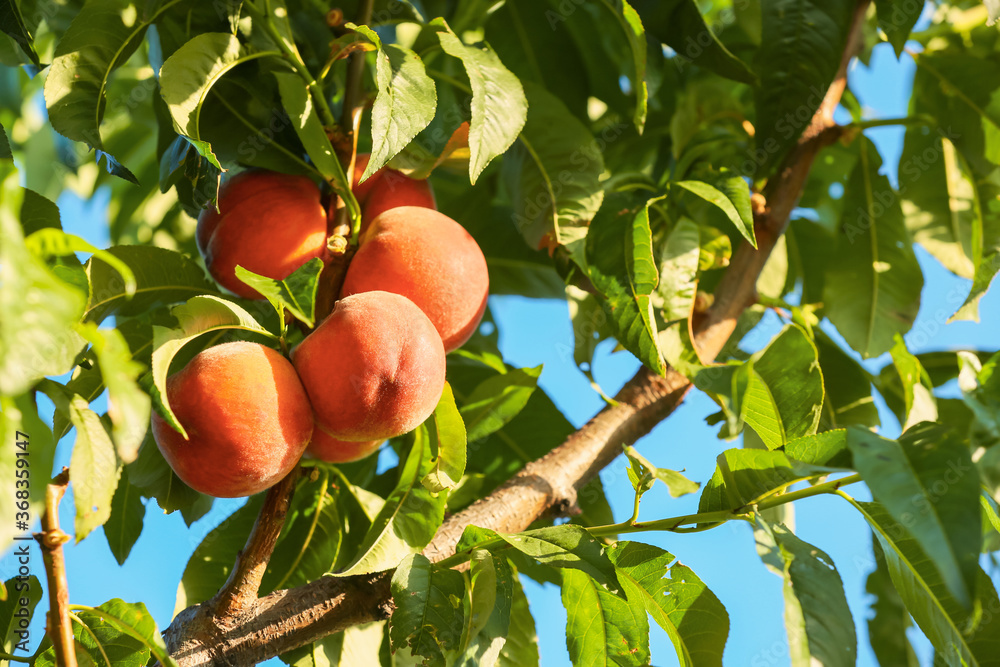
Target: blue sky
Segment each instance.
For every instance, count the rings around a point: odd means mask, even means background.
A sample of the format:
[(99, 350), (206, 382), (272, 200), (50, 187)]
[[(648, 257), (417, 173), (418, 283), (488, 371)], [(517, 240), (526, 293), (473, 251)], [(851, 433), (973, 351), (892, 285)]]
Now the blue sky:
[[(764, 568), (756, 554), (750, 529), (742, 523), (692, 535), (646, 534), (634, 537), (667, 549), (698, 574), (727, 606), (732, 626), (724, 660), (727, 665), (786, 665), (788, 661), (780, 580)], [(187, 558), (204, 536), (243, 501), (217, 501), (211, 513), (187, 529), (178, 514), (164, 516), (154, 502), (148, 504), (144, 530), (125, 566), (118, 567), (99, 531), (80, 544), (66, 546), (71, 601), (95, 605), (114, 597), (145, 602), (162, 630), (172, 618), (176, 589)], [(540, 383), (574, 425), (583, 425), (604, 404), (571, 360), (573, 336), (565, 302), (494, 296), (490, 304), (501, 331), (500, 345), (507, 361), (517, 366), (545, 365)], [(865, 579), (871, 569), (870, 534), (863, 520), (839, 498), (814, 498), (795, 504), (798, 535), (829, 553), (840, 571), (858, 630), (860, 666), (876, 665), (867, 643)], [(917, 250), (926, 279), (920, 316), (908, 341), (915, 351), (995, 347), (1000, 329), (1000, 290), (995, 289), (981, 301), (982, 323), (945, 324), (940, 313), (946, 295), (955, 290), (968, 290), (968, 282), (948, 274), (927, 254)], [(711, 476), (718, 453), (740, 443), (720, 441), (703, 419), (718, 409), (706, 396), (693, 391), (680, 409), (636, 445), (656, 466), (686, 470), (687, 477), (703, 483)], [(914, 66), (907, 55), (899, 64), (886, 44), (875, 48), (870, 70), (859, 64), (850, 72), (850, 81), (869, 118), (905, 117)], [(524, 581), (537, 624), (542, 662), (546, 667), (570, 665), (564, 638), (566, 617), (557, 588)], [(59, 201), (65, 228), (102, 247), (108, 244), (105, 225), (106, 195), (88, 203), (66, 194)], [(608, 394), (614, 394), (639, 366), (629, 353), (611, 353), (611, 344), (601, 345), (594, 366), (595, 377)], [(601, 473), (617, 521), (630, 515), (633, 495), (621, 458)], [(696, 511), (697, 495), (674, 500), (660, 487), (645, 496), (640, 516), (650, 519)], [(902, 128), (881, 128), (868, 133), (882, 151), (888, 176), (894, 180), (903, 134)], [(663, 666), (677, 664), (668, 638), (655, 625), (651, 628), (653, 664)], [(765, 341), (782, 326), (773, 313), (761, 325)], [(891, 436), (899, 433), (893, 416), (883, 409), (883, 432)], [(67, 464), (72, 433), (60, 444), (56, 465)], [(65, 526), (73, 526), (72, 500), (63, 501), (61, 519)], [(45, 601), (37, 609), (33, 640), (40, 640)], [(15, 565), (9, 554), (0, 560), (0, 574), (7, 578)], [(889, 361), (885, 357), (864, 362), (873, 371)], [(921, 657), (929, 664), (929, 647), (921, 641)], [(857, 496), (865, 498), (865, 489), (854, 487)], [(43, 577), (39, 556), (35, 573)]]

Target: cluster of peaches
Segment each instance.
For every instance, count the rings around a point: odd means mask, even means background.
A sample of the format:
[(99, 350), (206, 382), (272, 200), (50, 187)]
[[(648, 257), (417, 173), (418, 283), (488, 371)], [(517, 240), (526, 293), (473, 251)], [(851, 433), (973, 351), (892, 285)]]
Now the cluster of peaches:
[[(304, 453), (329, 462), (349, 462), (373, 454), (385, 440), (413, 430), (434, 411), (445, 384), (445, 354), (461, 346), (473, 334), (485, 311), (488, 288), (487, 263), (477, 243), (461, 225), (437, 211), (429, 184), (385, 168), (352, 188), (363, 210), (360, 245), (347, 270), (339, 298), (332, 312), (291, 352), (291, 362), (272, 348), (249, 342), (231, 342), (207, 348), (167, 380), (167, 399), (189, 438), (185, 439), (155, 412), (151, 429), (161, 452), (179, 477), (192, 488), (215, 497), (245, 497), (271, 487), (291, 470)], [(226, 181), (220, 192), (217, 209), (206, 209), (198, 219), (197, 242), (210, 274), (223, 286), (246, 299), (262, 296), (235, 277), (236, 265), (258, 274), (281, 280), (315, 257), (328, 261), (328, 219), (318, 187), (307, 178), (257, 170), (244, 172)], [(359, 155), (355, 174), (362, 174), (369, 156)]]

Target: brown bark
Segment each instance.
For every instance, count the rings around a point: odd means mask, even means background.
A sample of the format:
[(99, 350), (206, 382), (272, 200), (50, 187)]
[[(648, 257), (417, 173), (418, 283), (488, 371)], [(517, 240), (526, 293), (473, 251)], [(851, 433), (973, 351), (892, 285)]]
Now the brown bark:
[[(689, 380), (670, 367), (662, 378), (644, 368), (617, 394), (616, 405), (607, 407), (552, 452), (530, 464), (497, 490), (447, 520), (423, 553), (436, 562), (452, 555), (464, 528), (471, 524), (504, 532), (522, 531), (551, 507), (565, 512), (575, 507), (577, 491), (620, 454), (623, 444), (632, 444), (674, 411), (691, 387)], [(325, 578), (288, 591), (278, 591), (260, 600), (238, 617), (238, 624), (228, 629), (207, 623), (194, 607), (181, 612), (165, 633), (169, 649), (182, 667), (201, 665), (251, 665), (353, 625), (386, 618), (391, 611), (388, 572), (369, 577)], [(868, 0), (859, 1), (840, 68), (812, 122), (764, 190), (765, 201), (754, 215), (758, 247), (741, 244), (716, 291), (713, 306), (697, 324), (694, 341), (703, 359), (714, 359), (735, 329), (740, 314), (756, 300), (755, 283), (799, 199), (817, 152), (840, 136), (832, 115), (846, 86), (846, 68), (857, 49)]]
[(77, 667), (74, 639), (70, 615), (68, 589), (62, 545), (71, 539), (59, 526), (59, 505), (69, 482), (69, 469), (64, 467), (60, 473), (47, 485), (45, 508), (42, 520), (42, 532), (35, 534), (35, 538), (41, 546), (47, 579), (49, 596), (49, 610), (46, 621), (46, 633), (52, 642), (56, 664), (62, 667)]

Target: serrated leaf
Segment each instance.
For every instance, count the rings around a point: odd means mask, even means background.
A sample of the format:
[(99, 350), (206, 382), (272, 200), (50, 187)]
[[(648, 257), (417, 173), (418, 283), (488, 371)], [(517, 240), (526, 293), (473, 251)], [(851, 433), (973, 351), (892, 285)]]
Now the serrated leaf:
[(80, 542), (94, 529), (104, 524), (110, 516), (113, 495), (117, 487), (121, 468), (114, 446), (98, 415), (90, 410), (85, 400), (74, 396), (69, 403), (69, 413), (77, 434), (73, 449), (70, 466), (70, 477), (73, 487), (76, 510), (75, 529), (76, 542)]
[(630, 599), (637, 598), (656, 622), (668, 635), (675, 648), (681, 667), (721, 667), (723, 650), (729, 633), (729, 619), (725, 608), (719, 600), (689, 568), (677, 562), (673, 555), (654, 546), (636, 542), (620, 541), (610, 547), (609, 555)]
[[(883, 551), (892, 581), (907, 609), (936, 650), (937, 658), (949, 665), (967, 665), (975, 667), (998, 664), (996, 659), (1000, 654), (1000, 633), (996, 631), (1000, 621), (995, 613), (975, 618), (949, 592), (938, 568), (922, 549), (919, 543), (903, 524), (898, 523), (878, 502), (862, 503), (850, 500), (869, 523)], [(996, 599), (996, 592), (987, 575), (977, 566), (977, 595), (987, 608)]]
[(754, 65), (761, 80), (755, 92), (756, 120), (755, 141), (766, 157), (758, 171), (763, 174), (776, 165), (801, 134), (818, 108), (839, 67), (856, 3), (851, 0), (773, 0), (762, 5), (762, 37)]
[(412, 50), (393, 44), (383, 45), (378, 35), (368, 27), (345, 24), (351, 29), (363, 36), (377, 47), (375, 79), (378, 90), (371, 112), (372, 121), (371, 132), (373, 143), (370, 159), (360, 180), (365, 180), (397, 154), (434, 118), (438, 95), (433, 80), (427, 75), (422, 60)]
[(467, 459), (467, 442), (466, 427), (456, 404), (452, 388), (447, 382), (441, 397), (434, 411), (426, 424), (428, 430), (434, 458), (431, 471), (420, 482), (432, 492), (438, 492), (455, 487), (465, 474)]
[[(22, 644), (18, 649), (26, 652), (27, 640), (26, 635), (19, 635), (18, 632), (25, 632), (32, 618), (37, 603), (41, 600), (43, 593), (42, 585), (36, 576), (32, 575), (11, 576), (4, 584), (7, 594), (6, 600), (0, 601), (0, 650), (8, 654), (14, 654), (15, 646)], [(20, 550), (15, 550), (13, 554), (18, 555)]]
[(750, 208), (749, 189), (745, 181), (739, 176), (729, 176), (719, 181), (726, 191), (721, 190), (714, 185), (701, 181), (675, 181), (673, 184), (686, 190), (699, 197), (720, 209), (733, 224), (743, 237), (755, 248), (757, 247), (754, 230), (752, 213)]
[(129, 483), (127, 468), (123, 468), (117, 487), (111, 501), (110, 515), (104, 526), (104, 533), (111, 551), (119, 565), (123, 565), (128, 557), (133, 546), (139, 537), (142, 531), (145, 512), (145, 506), (140, 499), (139, 491)]
[(876, 8), (879, 28), (884, 32), (892, 45), (898, 58), (902, 55), (907, 40), (912, 29), (922, 13), (924, 6), (918, 2), (908, 2), (904, 0), (876, 0), (875, 4)]
[(700, 236), (698, 224), (685, 217), (680, 219), (674, 226), (666, 240), (659, 258), (659, 282), (657, 286), (657, 293), (663, 300), (663, 318), (667, 323), (678, 320), (686, 320), (691, 314), (697, 290), (697, 278), (700, 254)]
[(580, 570), (613, 593), (620, 594), (620, 587), (616, 578), (614, 566), (608, 558), (604, 546), (582, 527), (574, 524), (564, 524), (557, 526), (530, 530), (511, 534), (498, 532), (474, 526), (467, 526), (456, 548), (457, 553), (483, 547), (488, 542), (495, 547), (500, 541), (542, 563), (555, 568)]
[(168, 514), (179, 510), (183, 517), (185, 524), (189, 526), (195, 521), (203, 516), (211, 509), (214, 499), (190, 488), (178, 477), (163, 457), (150, 431), (140, 447), (136, 460), (128, 466), (130, 483), (146, 498), (155, 498), (162, 511)]
[(485, 380), (476, 387), (468, 397), (461, 409), (461, 415), (467, 430), (468, 441), (472, 442), (483, 438), (499, 430), (520, 413), (530, 399), (536, 388), (542, 369), (542, 365), (532, 368), (515, 369)]
[(172, 329), (153, 325), (154, 342), (151, 371), (154, 385), (159, 395), (159, 406), (162, 410), (162, 415), (175, 430), (187, 439), (186, 432), (171, 410), (167, 393), (167, 380), (172, 360), (182, 347), (197, 337), (208, 332), (229, 329), (243, 330), (274, 338), (273, 334), (266, 330), (246, 311), (238, 305), (214, 296), (205, 295), (191, 298), (187, 302), (172, 309), (171, 314), (178, 320), (178, 328)]
[(593, 221), (586, 242), (587, 272), (592, 282), (604, 297), (602, 304), (615, 329), (618, 341), (648, 367), (661, 375), (665, 373), (665, 364), (657, 342), (657, 328), (650, 297), (658, 282), (658, 274), (652, 250), (652, 237), (649, 224), (648, 201), (625, 195), (614, 195), (608, 197)]
[(389, 495), (371, 525), (354, 558), (344, 567), (332, 574), (336, 576), (348, 576), (381, 571), (393, 567), (405, 556), (419, 552), (430, 542), (443, 520), (447, 493), (432, 493), (421, 482), (435, 467), (430, 437), (427, 427), (422, 425), (414, 432), (413, 445), (400, 472), (396, 487)]
[[(730, 52), (706, 23), (695, 0), (634, 0), (632, 4), (642, 18), (643, 24), (650, 35), (670, 46), (681, 56), (721, 76), (746, 83), (754, 83), (756, 77), (748, 66)], [(692, 36), (698, 36), (698, 41), (693, 41)]]
[(600, 151), (595, 150), (593, 137), (587, 128), (569, 112), (560, 100), (536, 85), (528, 84), (524, 88), (528, 103), (528, 116), (519, 141), (504, 157), (502, 175), (513, 204), (513, 221), (529, 246), (534, 249), (546, 244), (546, 239), (565, 245), (580, 241), (586, 233), (586, 228), (601, 206), (604, 195), (599, 179), (604, 170), (604, 162)]
[(896, 520), (903, 523), (937, 567), (950, 593), (960, 605), (968, 609), (974, 601), (978, 568), (977, 559), (982, 542), (979, 509), (979, 482), (967, 444), (947, 427), (924, 422), (912, 428), (897, 441), (889, 440), (865, 430), (854, 428), (848, 430), (848, 444), (852, 452), (856, 468), (870, 488), (874, 498), (885, 507)]
[(789, 650), (792, 667), (810, 667), (817, 664), (833, 667), (849, 667), (857, 664), (857, 642), (854, 625), (841, 578), (829, 556), (821, 550), (801, 540), (781, 524), (771, 526), (758, 517), (758, 548), (768, 551), (761, 557), (781, 564), (784, 583), (785, 621), (789, 642)]
[(646, 610), (637, 596), (630, 596), (627, 600), (609, 593), (596, 581), (585, 573), (573, 570), (564, 570), (560, 573), (562, 577), (562, 600), (567, 612), (566, 638), (568, 651), (574, 667), (623, 667), (647, 665), (649, 660), (649, 631)]
[(754, 358), (753, 371), (744, 398), (746, 423), (752, 427), (770, 450), (780, 447), (792, 439), (815, 433), (820, 419), (824, 398), (823, 379), (816, 348), (804, 330), (796, 325), (788, 325)]
[(325, 266), (321, 258), (313, 258), (301, 266), (284, 279), (278, 280), (254, 273), (241, 266), (236, 266), (235, 271), (237, 278), (254, 289), (266, 298), (282, 317), (284, 309), (288, 309), (292, 315), (309, 327), (315, 327), (315, 304), (320, 274)]
[(446, 654), (459, 645), (464, 616), (462, 604), (465, 588), (464, 579), (459, 572), (434, 566), (427, 558), (420, 554), (412, 554), (400, 563), (392, 577), (391, 588), (396, 607), (390, 620), (389, 637), (393, 652), (409, 649), (412, 656), (424, 656), (423, 664), (433, 667), (444, 667)]
[(824, 295), (827, 316), (851, 346), (864, 357), (876, 356), (892, 348), (895, 334), (905, 334), (912, 325), (919, 307), (923, 277), (903, 222), (898, 197), (885, 176), (879, 173), (881, 159), (871, 140), (860, 138), (860, 155), (844, 193), (844, 210), (836, 246), (831, 257)]
[[(13, 175), (0, 182), (0, 228), (4, 241), (0, 249), (0, 319), (3, 323), (0, 333), (0, 393), (11, 396), (23, 393), (42, 377), (63, 374), (72, 368), (76, 356), (85, 342), (73, 329), (83, 313), (85, 295), (61, 280), (25, 247), (19, 219), (22, 204), (28, 192), (17, 184), (17, 176)], [(33, 304), (46, 304), (43, 309)]]
[(203, 269), (196, 263), (179, 252), (148, 246), (117, 246), (106, 250), (125, 263), (132, 271), (136, 280), (135, 296), (130, 298), (124, 282), (116, 271), (98, 257), (93, 257), (85, 264), (90, 287), (90, 295), (86, 310), (86, 319), (98, 324), (110, 315), (128, 316), (140, 314), (159, 304), (182, 301), (199, 294), (218, 294), (217, 288), (207, 280)]

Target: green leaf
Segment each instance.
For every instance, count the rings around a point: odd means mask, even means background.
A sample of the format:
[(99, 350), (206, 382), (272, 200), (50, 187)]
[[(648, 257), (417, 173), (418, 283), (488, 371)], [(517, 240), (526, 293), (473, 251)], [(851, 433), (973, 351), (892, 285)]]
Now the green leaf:
[[(903, 524), (899, 523), (878, 503), (861, 503), (850, 500), (869, 523), (883, 551), (893, 584), (913, 618), (934, 647), (943, 664), (979, 667), (996, 664), (1000, 649), (996, 627), (1000, 622), (996, 614), (982, 615), (970, 614), (951, 594), (938, 568)], [(988, 576), (977, 566), (977, 591), (985, 609), (997, 596)]]
[(136, 280), (135, 296), (130, 298), (124, 282), (116, 271), (108, 264), (95, 255), (85, 265), (90, 286), (90, 295), (86, 310), (86, 319), (98, 324), (110, 315), (127, 316), (140, 314), (157, 305), (182, 301), (199, 294), (219, 294), (218, 290), (207, 280), (203, 269), (191, 259), (178, 252), (149, 246), (116, 246), (106, 251), (124, 262), (132, 271)]
[(755, 74), (722, 44), (706, 22), (694, 0), (636, 0), (632, 2), (649, 34), (672, 48), (681, 56), (721, 76), (746, 83), (755, 83)]
[[(14, 654), (15, 649), (27, 653), (29, 632), (28, 628), (36, 606), (43, 596), (43, 587), (35, 575), (13, 576), (4, 583), (7, 594), (6, 600), (0, 602), (0, 650), (9, 654)], [(19, 549), (28, 549), (27, 542), (12, 553), (16, 555), (23, 552)]]
[(690, 480), (678, 471), (653, 466), (648, 460), (641, 456), (633, 446), (626, 446), (624, 450), (629, 463), (627, 474), (636, 492), (642, 494), (652, 488), (655, 480), (659, 480), (666, 485), (671, 496), (675, 498), (695, 492), (699, 489), (699, 484)]
[(758, 516), (758, 550), (763, 549), (762, 560), (781, 564), (784, 583), (785, 617), (792, 667), (805, 667), (818, 664), (832, 667), (856, 665), (857, 657), (857, 642), (853, 620), (847, 602), (841, 578), (832, 560), (825, 552), (801, 540), (781, 524), (770, 526)]
[(792, 462), (784, 452), (753, 449), (730, 449), (717, 456), (718, 466), (710, 481), (705, 486), (699, 504), (699, 512), (711, 512), (726, 509), (737, 509), (772, 492), (817, 475), (813, 468)]
[(33, 45), (33, 39), (24, 21), (16, 0), (0, 0), (0, 30), (14, 39), (23, 52), (28, 56), (33, 64), (39, 69), (43, 67)]
[(158, 15), (177, 1), (166, 2), (151, 17), (139, 16), (139, 8), (130, 0), (97, 0), (85, 4), (57, 44), (52, 64), (45, 81), (44, 91), (49, 119), (54, 129), (67, 138), (86, 143), (96, 151), (97, 159), (106, 158), (108, 171), (137, 185), (139, 180), (106, 151), (100, 133), (100, 127), (107, 104), (106, 93), (112, 72), (125, 63), (141, 44), (147, 28)]
[(719, 438), (730, 439), (735, 438), (743, 428), (747, 408), (745, 400), (749, 385), (753, 377), (753, 361), (746, 363), (740, 363), (712, 366), (699, 370), (694, 377), (694, 385), (707, 394), (721, 406), (726, 422), (719, 434)]
[(320, 274), (325, 266), (320, 258), (313, 258), (304, 264), (286, 278), (278, 280), (254, 273), (238, 265), (235, 270), (237, 278), (254, 289), (266, 298), (281, 317), (285, 308), (308, 327), (315, 327), (315, 303)]
[[(13, 157), (10, 144), (4, 128), (0, 124), (0, 159), (12, 159)], [(8, 2), (13, 2), (13, 0), (4, 0)]]
[(497, 665), (501, 667), (538, 667), (539, 663), (538, 642), (534, 620), (529, 607), (527, 598), (517, 576), (513, 576), (512, 581), (513, 594), (510, 615), (510, 624), (507, 634)]
[(586, 234), (586, 228), (601, 206), (604, 194), (599, 180), (604, 170), (604, 161), (589, 130), (569, 112), (561, 101), (537, 85), (529, 84), (524, 87), (528, 102), (528, 116), (519, 141), (504, 157), (502, 175), (513, 205), (513, 221), (530, 247), (534, 249), (547, 245), (546, 239), (565, 245), (577, 242)]
[(466, 427), (456, 405), (452, 387), (446, 383), (444, 390), (436, 408), (426, 423), (434, 455), (433, 469), (420, 481), (429, 491), (436, 492), (455, 488), (465, 473), (467, 458), (467, 444)]
[(471, 117), (468, 138), (470, 155), (469, 168), (470, 180), (473, 185), (487, 165), (496, 157), (502, 154), (510, 147), (525, 125), (528, 107), (523, 88), (518, 78), (505, 67), (491, 47), (487, 44), (467, 46), (456, 36), (442, 19), (435, 19), (432, 25), (440, 26), (437, 36), (444, 52), (460, 60), (468, 76), (472, 88)]
[(332, 185), (335, 191), (348, 206), (352, 220), (360, 215), (360, 209), (342, 166), (327, 135), (308, 90), (299, 76), (288, 72), (275, 72), (282, 103), (293, 122), (293, 126), (314, 165), (325, 180)]
[(522, 411), (528, 402), (536, 388), (542, 369), (541, 365), (536, 367), (517, 369), (491, 377), (478, 385), (467, 398), (461, 410), (461, 415), (468, 433), (468, 441), (472, 442), (483, 438), (501, 429)]
[(801, 134), (820, 105), (838, 69), (847, 40), (852, 17), (856, 4), (853, 0), (773, 0), (762, 5), (762, 39), (754, 64), (761, 81), (755, 92), (756, 122), (755, 143), (766, 155), (757, 172), (764, 174), (776, 165)]
[[(52, 473), (55, 444), (51, 431), (39, 415), (33, 396), (29, 394), (11, 397), (0, 394), (0, 434), (7, 445), (0, 450), (0, 473), (9, 481), (9, 491), (16, 489), (17, 481), (25, 479), (22, 467), (18, 467), (17, 461), (26, 457), (17, 455), (27, 453), (30, 463), (29, 476), (39, 481), (28, 485), (28, 519), (41, 516), (44, 508), (47, 485), (39, 482), (50, 477)], [(15, 493), (7, 492), (0, 500), (0, 510), (11, 518), (4, 525), (0, 525), (0, 548), (6, 552), (14, 542), (16, 537), (27, 537), (27, 528), (18, 528), (15, 522), (26, 518), (16, 514), (23, 510), (15, 504), (24, 500), (15, 498)]]
[(562, 574), (562, 600), (567, 612), (566, 640), (569, 653), (574, 667), (640, 666), (649, 664), (649, 632), (647, 615), (642, 603), (635, 595), (626, 600), (608, 592), (595, 580), (583, 572), (563, 569)]
[(904, 0), (876, 0), (875, 4), (877, 13), (879, 28), (884, 32), (895, 51), (897, 58), (901, 56), (910, 33), (920, 16), (924, 7), (921, 3)]
[(622, 23), (629, 45), (633, 60), (634, 73), (633, 86), (636, 92), (636, 106), (633, 116), (633, 121), (639, 134), (643, 132), (648, 111), (648, 86), (646, 78), (647, 43), (645, 31), (641, 18), (636, 10), (627, 1), (622, 0)]
[(163, 457), (150, 431), (140, 447), (136, 460), (127, 466), (130, 482), (145, 498), (154, 498), (165, 514), (180, 510), (185, 522), (189, 526), (204, 515), (211, 509), (214, 499), (190, 488), (178, 477)]
[(337, 667), (341, 665), (379, 665), (379, 653), (382, 645), (385, 622), (380, 621), (350, 627), (341, 632), (329, 635), (311, 644), (283, 654), (278, 658), (292, 667)]
[(459, 645), (464, 616), (462, 602), (464, 596), (465, 584), (462, 574), (456, 571), (436, 567), (422, 554), (412, 554), (400, 563), (392, 577), (391, 588), (396, 607), (390, 620), (389, 636), (392, 650), (396, 652), (409, 648), (409, 655), (425, 657), (423, 664), (433, 667), (444, 667), (446, 654)]
[[(160, 91), (179, 132), (197, 141), (202, 141), (200, 120), (203, 107), (211, 89), (224, 75), (238, 65), (259, 58), (278, 54), (274, 51), (262, 51), (249, 53), (244, 49), (235, 35), (228, 33), (203, 33), (197, 35), (174, 52), (164, 63), (160, 72)], [(209, 151), (205, 156), (217, 168), (222, 169), (215, 155)]]
[(681, 667), (721, 667), (723, 650), (729, 633), (729, 618), (725, 608), (719, 600), (691, 570), (677, 561), (673, 555), (655, 546), (636, 542), (620, 541), (609, 547), (609, 555), (630, 600), (639, 600), (658, 625), (668, 634), (675, 648)]
[(152, 356), (152, 376), (154, 385), (159, 395), (159, 402), (163, 416), (171, 426), (187, 439), (186, 432), (171, 410), (167, 393), (167, 380), (172, 360), (182, 347), (204, 333), (229, 329), (237, 329), (251, 332), (274, 338), (272, 334), (265, 329), (247, 312), (236, 304), (214, 296), (195, 296), (184, 304), (174, 307), (170, 313), (178, 320), (178, 328), (172, 329), (153, 325), (154, 346)]
[(498, 542), (502, 542), (543, 564), (562, 569), (574, 569), (585, 573), (612, 593), (619, 594), (620, 590), (613, 565), (608, 558), (604, 546), (582, 527), (574, 524), (565, 524), (557, 526), (530, 530), (519, 533), (507, 534), (473, 526), (467, 526), (456, 548), (457, 553), (483, 547), (488, 541), (492, 547)]
[(933, 387), (929, 377), (917, 358), (907, 350), (906, 345), (902, 337), (897, 334), (894, 346), (891, 350), (891, 354), (894, 366), (899, 375), (904, 395), (905, 409), (905, 421), (902, 427), (904, 431), (922, 421), (936, 421), (938, 416), (936, 400), (933, 394)]
[(791, 440), (785, 444), (785, 452), (790, 459), (812, 465), (832, 467), (850, 467), (842, 464), (849, 463), (850, 459), (847, 442), (847, 429), (836, 429)]
[(392, 568), (405, 556), (417, 553), (429, 543), (442, 523), (447, 494), (431, 492), (420, 482), (434, 471), (437, 465), (428, 428), (423, 425), (414, 432), (413, 445), (402, 466), (397, 484), (374, 519), (355, 557), (344, 568), (332, 574), (336, 576), (347, 576), (376, 572)]
[(825, 398), (820, 424), (820, 430), (855, 424), (869, 427), (880, 426), (880, 421), (872, 393), (872, 377), (852, 356), (848, 354), (819, 329), (813, 329), (814, 343), (818, 351), (820, 368), (822, 372)]
[(966, 352), (958, 352), (960, 368), (958, 381), (964, 403), (971, 409), (978, 423), (995, 438), (1000, 438), (1000, 352), (993, 355), (985, 363), (981, 363), (976, 355)]
[(128, 482), (128, 468), (123, 468), (117, 487), (111, 501), (110, 515), (104, 526), (104, 533), (111, 551), (119, 565), (124, 565), (133, 546), (139, 537), (142, 531), (145, 512), (145, 506), (140, 499), (140, 492)]
[(174, 610), (175, 614), (192, 605), (199, 604), (212, 598), (225, 583), (229, 576), (237, 556), (244, 546), (259, 513), (265, 494), (259, 494), (249, 498), (246, 503), (209, 532), (195, 549), (187, 563), (177, 589), (177, 596)]
[(844, 210), (836, 246), (831, 257), (824, 295), (827, 316), (851, 346), (865, 357), (876, 356), (892, 348), (896, 333), (902, 334), (910, 329), (919, 308), (923, 277), (903, 222), (898, 195), (891, 187), (886, 176), (880, 174), (881, 159), (868, 138), (860, 138), (860, 158), (852, 173), (844, 194)]
[(974, 600), (978, 566), (977, 560), (982, 542), (979, 508), (979, 481), (967, 444), (947, 427), (924, 422), (907, 431), (898, 442), (880, 437), (868, 431), (854, 428), (848, 430), (848, 441), (856, 468), (868, 485), (875, 500), (885, 506), (894, 519), (904, 524), (936, 566), (950, 593), (960, 605), (968, 609)]
[[(0, 333), (0, 394), (11, 396), (23, 393), (42, 377), (63, 374), (72, 368), (76, 356), (83, 346), (83, 340), (72, 328), (83, 313), (84, 295), (55, 276), (43, 262), (31, 254), (24, 245), (19, 216), (27, 191), (17, 185), (17, 177), (15, 173), (0, 183), (0, 229), (4, 242), (0, 248), (0, 319), (3, 323)], [(43, 309), (33, 304), (44, 304)]]
[(663, 300), (663, 318), (667, 323), (678, 320), (686, 320), (692, 312), (697, 289), (697, 278), (700, 254), (700, 234), (698, 224), (686, 217), (680, 219), (670, 232), (659, 258), (659, 282), (657, 286), (657, 293)]
[(648, 201), (625, 195), (609, 196), (593, 221), (585, 244), (589, 278), (604, 297), (602, 301), (605, 312), (615, 329), (618, 341), (648, 367), (661, 375), (665, 373), (664, 360), (658, 346), (656, 322), (650, 297), (658, 282), (658, 275), (652, 248), (652, 238), (649, 222)]
[(872, 542), (877, 567), (868, 576), (865, 590), (872, 598), (869, 608), (872, 612), (867, 621), (870, 644), (880, 665), (898, 665), (902, 667), (919, 667), (919, 662), (912, 645), (906, 635), (907, 628), (911, 626), (912, 622), (900, 596), (893, 583), (880, 542), (876, 539)]
[(98, 415), (90, 410), (85, 400), (76, 396), (70, 400), (68, 410), (77, 435), (73, 448), (70, 466), (70, 478), (73, 486), (76, 511), (75, 530), (76, 542), (83, 540), (92, 530), (104, 524), (110, 518), (112, 499), (118, 484), (121, 468), (114, 446)]
[(752, 374), (744, 398), (746, 423), (752, 427), (770, 449), (781, 447), (792, 439), (815, 433), (820, 419), (824, 398), (823, 377), (820, 369), (816, 347), (802, 328), (793, 324), (785, 327), (762, 352), (755, 355)]
[(29, 250), (37, 256), (44, 259), (51, 257), (66, 257), (78, 252), (90, 253), (99, 258), (115, 270), (121, 277), (126, 295), (130, 297), (134, 296), (136, 288), (135, 276), (127, 264), (108, 251), (98, 249), (80, 237), (68, 234), (59, 229), (51, 227), (46, 227), (32, 232), (24, 241)]
[[(137, 380), (145, 369), (143, 365), (136, 362), (125, 338), (118, 329), (99, 329), (92, 323), (86, 323), (78, 330), (92, 345), (92, 349), (97, 358), (101, 377), (108, 390), (108, 414), (112, 423), (111, 434), (119, 457), (126, 463), (134, 461), (149, 425), (151, 406), (151, 399), (140, 387)], [(88, 403), (94, 397), (84, 397)]]
[(752, 212), (750, 208), (749, 189), (745, 181), (740, 176), (730, 176), (723, 179), (720, 183), (725, 189), (724, 192), (713, 185), (702, 181), (676, 181), (672, 183), (690, 192), (720, 209), (734, 225), (743, 237), (755, 248), (757, 247), (754, 230)]
[(371, 156), (362, 177), (362, 182), (381, 168), (407, 145), (434, 117), (437, 101), (437, 95), (434, 81), (427, 75), (422, 60), (412, 50), (393, 44), (383, 45), (377, 34), (366, 26), (357, 26), (349, 23), (345, 26), (362, 35), (377, 47), (375, 80), (378, 90), (371, 112), (372, 121), (371, 134), (373, 141)]
[[(202, 209), (217, 205), (222, 170), (211, 161), (214, 157), (211, 147), (207, 142), (195, 140), (179, 134), (163, 152), (160, 161), (159, 179), (160, 191), (165, 193), (175, 186), (177, 196), (182, 205), (194, 218)], [(153, 103), (164, 107), (166, 103)]]
[(508, 560), (493, 555), (486, 551), (475, 551), (472, 556), (471, 567), (471, 583), (466, 601), (466, 623), (463, 636), (464, 653), (455, 664), (459, 667), (492, 667), (497, 664), (510, 631), (515, 577)]

